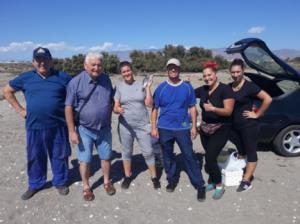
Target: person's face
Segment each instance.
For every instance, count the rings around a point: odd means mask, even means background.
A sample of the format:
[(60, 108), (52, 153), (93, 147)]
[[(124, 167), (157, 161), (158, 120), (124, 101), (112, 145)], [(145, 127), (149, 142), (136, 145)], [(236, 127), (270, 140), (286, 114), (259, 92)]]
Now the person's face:
[(120, 70), (122, 76), (125, 82), (130, 83), (133, 81), (133, 74), (132, 69), (128, 66), (123, 66)]
[(178, 78), (179, 76), (180, 71), (180, 67), (177, 66), (173, 64), (171, 64), (167, 66), (167, 70), (168, 76), (170, 79)]
[(51, 69), (53, 62), (52, 64), (52, 60), (51, 58), (41, 57), (39, 58), (33, 59), (32, 64), (33, 62), (33, 65), (39, 74), (43, 75), (44, 76), (48, 75), (50, 73), (50, 69)]
[(232, 79), (236, 82), (240, 82), (242, 80), (244, 71), (241, 66), (237, 65), (233, 65), (235, 66), (232, 66), (230, 71)]
[(203, 71), (203, 79), (206, 85), (211, 86), (213, 86), (217, 81), (217, 76), (215, 71), (214, 71), (210, 68), (205, 68)]
[(88, 74), (93, 77), (97, 77), (101, 74), (102, 70), (102, 60), (100, 59), (94, 58), (90, 58), (89, 60), (84, 63), (84, 67)]

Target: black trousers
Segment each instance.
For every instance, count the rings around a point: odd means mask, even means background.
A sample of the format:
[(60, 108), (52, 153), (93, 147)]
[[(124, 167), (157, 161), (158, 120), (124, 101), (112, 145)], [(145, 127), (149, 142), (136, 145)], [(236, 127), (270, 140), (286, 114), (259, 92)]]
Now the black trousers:
[(205, 134), (201, 129), (200, 132), (200, 137), (202, 144), (203, 147), (205, 151), (205, 171), (208, 173), (209, 177), (208, 183), (220, 184), (222, 180), (221, 173), (221, 172), (217, 162), (217, 158), (220, 153), (227, 142), (230, 134), (231, 128), (231, 124), (227, 124), (225, 123), (222, 127), (217, 130), (214, 134), (210, 135)]
[(250, 162), (257, 162), (258, 159), (257, 154), (257, 148), (259, 133), (259, 126), (257, 125), (251, 125), (251, 126), (240, 128), (242, 129), (233, 129), (230, 135), (230, 141), (231, 141), (235, 144), (240, 155), (247, 156), (247, 161)]

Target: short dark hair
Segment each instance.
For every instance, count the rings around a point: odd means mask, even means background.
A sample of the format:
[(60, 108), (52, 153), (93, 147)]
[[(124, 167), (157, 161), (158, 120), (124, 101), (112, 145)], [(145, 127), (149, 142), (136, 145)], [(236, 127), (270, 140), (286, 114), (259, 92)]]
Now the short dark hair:
[(229, 69), (230, 70), (231, 70), (233, 66), (239, 66), (243, 69), (245, 69), (246, 65), (245, 67), (245, 64), (243, 60), (239, 58), (235, 58), (231, 63)]
[(128, 61), (124, 61), (120, 62), (119, 66), (119, 70), (121, 73), (121, 68), (126, 66), (130, 67), (131, 71), (132, 69), (132, 64)]

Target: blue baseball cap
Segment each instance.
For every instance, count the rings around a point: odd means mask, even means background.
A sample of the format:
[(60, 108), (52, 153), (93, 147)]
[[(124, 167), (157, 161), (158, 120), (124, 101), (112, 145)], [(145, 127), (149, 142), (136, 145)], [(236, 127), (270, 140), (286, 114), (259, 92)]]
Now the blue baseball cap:
[(49, 49), (41, 47), (36, 47), (38, 48), (34, 49), (33, 54), (33, 59), (41, 58), (45, 58), (52, 59), (51, 53), (50, 53)]

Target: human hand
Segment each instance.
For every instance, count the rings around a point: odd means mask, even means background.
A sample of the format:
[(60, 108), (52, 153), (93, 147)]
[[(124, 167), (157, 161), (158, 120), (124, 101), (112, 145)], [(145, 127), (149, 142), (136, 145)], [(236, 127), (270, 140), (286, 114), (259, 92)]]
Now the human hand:
[(247, 119), (257, 119), (258, 117), (258, 115), (253, 111), (249, 111), (245, 110), (244, 112), (243, 110), (243, 117), (245, 117)]
[(192, 127), (191, 130), (191, 135), (192, 139), (195, 139), (196, 138), (198, 133), (196, 127)]
[(203, 104), (203, 106), (205, 110), (205, 111), (209, 111), (214, 112), (215, 108), (209, 101), (208, 102)]
[(153, 128), (152, 130), (151, 128), (151, 136), (155, 138), (159, 138), (159, 134), (157, 128)]
[(153, 74), (151, 75), (150, 75), (148, 80), (147, 83), (146, 87), (149, 88), (150, 88), (153, 83), (153, 76), (154, 78)]
[(122, 107), (118, 107), (117, 109), (117, 113), (122, 114), (124, 114), (124, 109)]
[(69, 139), (72, 144), (79, 144), (79, 139), (78, 135), (76, 131), (72, 131), (74, 132), (70, 132), (69, 135)]
[(22, 108), (22, 109), (18, 111), (19, 115), (23, 118), (26, 119), (26, 115), (27, 115), (26, 109)]

